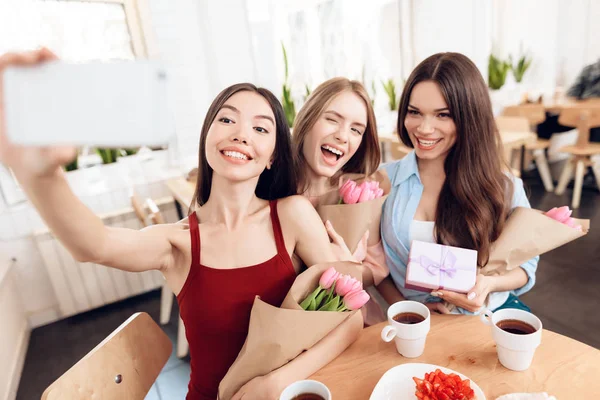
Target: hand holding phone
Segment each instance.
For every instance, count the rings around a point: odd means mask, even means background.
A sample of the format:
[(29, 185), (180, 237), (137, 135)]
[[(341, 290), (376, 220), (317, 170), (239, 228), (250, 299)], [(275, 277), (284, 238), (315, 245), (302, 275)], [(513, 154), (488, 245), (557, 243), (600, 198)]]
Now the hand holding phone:
[(6, 129), (4, 85), (3, 76), (6, 68), (14, 66), (27, 67), (36, 66), (46, 62), (56, 60), (56, 56), (46, 48), (41, 50), (24, 53), (8, 53), (0, 56), (0, 163), (12, 169), (18, 176), (42, 176), (56, 170), (58, 166), (66, 164), (73, 160), (76, 154), (76, 148), (72, 146), (48, 147), (28, 147), (19, 145), (9, 141)]
[[(47, 49), (36, 52), (7, 55), (0, 61), (0, 82), (3, 114), (2, 123), (3, 136), (0, 146), (54, 147), (59, 146), (129, 147), (166, 145), (175, 132), (169, 104), (167, 100), (167, 74), (163, 66), (151, 61), (73, 64), (60, 62)], [(73, 150), (68, 149), (72, 159)]]

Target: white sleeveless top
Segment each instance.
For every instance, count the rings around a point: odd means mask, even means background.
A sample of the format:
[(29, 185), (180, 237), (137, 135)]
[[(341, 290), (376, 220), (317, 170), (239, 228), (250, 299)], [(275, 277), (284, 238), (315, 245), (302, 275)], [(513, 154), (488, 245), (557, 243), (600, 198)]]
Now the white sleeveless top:
[(409, 236), (409, 240), (410, 244), (414, 240), (431, 243), (435, 243), (434, 232), (434, 228), (435, 222), (431, 221), (424, 221), (412, 220), (410, 225)]

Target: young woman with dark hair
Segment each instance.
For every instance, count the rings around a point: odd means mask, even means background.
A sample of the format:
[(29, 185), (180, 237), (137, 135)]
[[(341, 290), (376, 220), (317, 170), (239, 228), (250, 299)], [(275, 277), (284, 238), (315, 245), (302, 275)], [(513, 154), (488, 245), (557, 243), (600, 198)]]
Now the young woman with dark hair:
[(516, 297), (534, 286), (538, 257), (502, 276), (486, 276), (479, 274), (475, 285), (467, 295), (439, 289), (431, 294), (405, 289), (406, 266), (412, 239), (478, 250), (478, 263), (481, 267), (487, 263), (492, 243), (499, 237), (508, 215), (514, 207), (530, 207), (521, 180), (510, 175), (503, 160), (501, 142), (495, 123), (487, 87), (475, 64), (464, 55), (456, 53), (438, 53), (424, 60), (411, 74), (404, 88), (400, 103), (397, 131), (402, 142), (415, 150), (401, 160), (384, 166), (392, 184), (392, 190), (385, 204), (382, 219), (382, 240), (391, 277), (378, 286), (383, 295), (390, 304), (403, 298), (425, 302), (431, 309), (444, 313), (448, 312), (442, 301), (455, 305), (458, 312), (470, 313), (479, 311), (484, 305), (492, 309), (512, 305), (523, 307)]
[[(281, 104), (269, 91), (250, 84), (238, 84), (225, 89), (214, 100), (206, 116), (200, 136), (199, 173), (195, 200), (189, 217), (177, 223), (152, 226), (141, 230), (108, 227), (75, 196), (69, 187), (61, 167), (73, 159), (76, 150), (72, 147), (50, 148), (21, 147), (8, 142), (3, 114), (3, 92), (0, 86), (0, 161), (12, 169), (31, 201), (50, 228), (78, 261), (95, 263), (133, 272), (160, 270), (177, 297), (190, 349), (191, 371), (187, 399), (214, 400), (221, 380), (237, 356), (246, 338), (252, 305), (256, 296), (275, 306), (279, 306), (297, 275), (299, 266), (293, 265), (291, 257), (295, 253), (306, 265), (339, 260), (334, 254), (321, 220), (308, 200), (300, 196), (288, 196), (297, 190), (290, 135)], [(348, 319), (316, 345), (276, 371), (249, 381), (233, 399), (276, 399), (286, 385), (296, 380), (306, 378), (336, 357), (353, 341), (361, 326), (349, 327), (356, 319)], [(0, 85), (4, 68), (14, 65), (33, 66), (56, 58), (47, 49), (33, 52), (0, 56)]]

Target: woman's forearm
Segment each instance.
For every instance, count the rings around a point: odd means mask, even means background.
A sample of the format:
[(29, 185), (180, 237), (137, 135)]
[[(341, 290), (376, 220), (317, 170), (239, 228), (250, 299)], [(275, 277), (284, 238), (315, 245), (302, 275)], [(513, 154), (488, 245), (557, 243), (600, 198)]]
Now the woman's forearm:
[(518, 267), (502, 275), (497, 275), (493, 277), (494, 281), (493, 285), (492, 292), (503, 292), (518, 289), (522, 287), (526, 284), (528, 280), (528, 276), (524, 269), (520, 267)]
[(328, 364), (332, 361), (357, 339), (363, 327), (363, 319), (360, 312), (347, 319), (311, 348), (297, 357), (289, 363), (271, 373), (271, 378), (275, 380), (278, 390), (282, 390), (287, 386), (295, 381), (305, 379), (313, 374)]
[(62, 170), (58, 167), (55, 172), (45, 176), (16, 176), (28, 197), (50, 229), (78, 261), (93, 261), (96, 249), (101, 248), (106, 229), (102, 221), (77, 198), (70, 188)]

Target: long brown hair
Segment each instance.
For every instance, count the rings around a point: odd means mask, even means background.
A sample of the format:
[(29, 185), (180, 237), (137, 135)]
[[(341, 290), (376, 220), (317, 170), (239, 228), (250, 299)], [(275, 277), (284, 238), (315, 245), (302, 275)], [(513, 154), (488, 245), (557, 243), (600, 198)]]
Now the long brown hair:
[(306, 170), (307, 162), (303, 153), (303, 148), (306, 137), (314, 126), (321, 115), (336, 96), (346, 90), (356, 94), (364, 101), (367, 112), (367, 125), (360, 145), (353, 157), (331, 178), (334, 183), (343, 173), (361, 173), (369, 175), (376, 171), (380, 163), (381, 158), (375, 114), (368, 94), (362, 83), (342, 77), (336, 77), (321, 83), (311, 94), (299, 112), (295, 121), (293, 136), (293, 147), (299, 166), (304, 166), (299, 169), (299, 193), (305, 192), (309, 185)]
[(278, 99), (268, 90), (249, 83), (241, 83), (230, 86), (219, 93), (212, 103), (205, 117), (201, 132), (199, 146), (198, 176), (195, 191), (190, 209), (190, 214), (197, 204), (202, 205), (206, 203), (210, 196), (213, 170), (208, 163), (206, 156), (206, 141), (209, 130), (216, 116), (228, 99), (235, 94), (242, 91), (254, 92), (262, 96), (269, 104), (275, 116), (276, 134), (276, 141), (271, 168), (263, 171), (259, 178), (255, 193), (257, 197), (267, 200), (279, 199), (295, 194), (297, 189), (297, 177), (291, 149), (291, 137), (282, 106)]
[(404, 125), (411, 93), (416, 84), (425, 81), (432, 81), (437, 83), (449, 108), (450, 114), (456, 126), (457, 135), (456, 142), (449, 152), (444, 164), (446, 178), (439, 197), (435, 218), (436, 236), (438, 243), (478, 250), (478, 263), (485, 266), (489, 258), (491, 244), (499, 237), (510, 209), (513, 190), (512, 180), (505, 174), (501, 140), (495, 123), (487, 87), (480, 73), (474, 63), (464, 55), (457, 53), (440, 53), (429, 57), (418, 65), (409, 77), (401, 97), (398, 122), (398, 133), (402, 142), (407, 146), (414, 147)]

